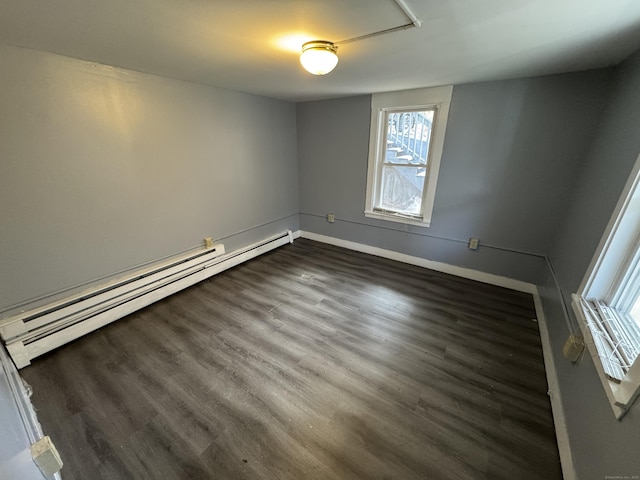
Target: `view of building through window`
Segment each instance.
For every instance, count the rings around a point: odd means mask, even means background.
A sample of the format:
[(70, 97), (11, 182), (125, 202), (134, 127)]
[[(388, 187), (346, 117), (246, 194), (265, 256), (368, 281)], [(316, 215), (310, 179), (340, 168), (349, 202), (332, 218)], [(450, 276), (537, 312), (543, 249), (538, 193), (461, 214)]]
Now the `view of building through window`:
[(421, 215), (422, 202), (432, 129), (435, 111), (430, 109), (417, 111), (397, 111), (389, 112), (384, 161), (382, 167), (380, 203), (378, 208), (403, 214), (417, 216)]

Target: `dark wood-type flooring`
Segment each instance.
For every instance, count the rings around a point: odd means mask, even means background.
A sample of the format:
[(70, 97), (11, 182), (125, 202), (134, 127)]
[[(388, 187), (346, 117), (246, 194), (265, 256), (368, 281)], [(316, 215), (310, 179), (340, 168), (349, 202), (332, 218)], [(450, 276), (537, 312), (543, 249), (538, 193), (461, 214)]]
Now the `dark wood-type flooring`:
[(20, 372), (34, 390), (33, 401), (45, 432), (51, 436), (66, 463), (62, 472), (64, 480), (129, 479), (505, 479), (561, 479), (561, 472), (546, 383), (539, 336), (532, 296), (306, 240), (295, 241), (120, 320), (39, 359)]

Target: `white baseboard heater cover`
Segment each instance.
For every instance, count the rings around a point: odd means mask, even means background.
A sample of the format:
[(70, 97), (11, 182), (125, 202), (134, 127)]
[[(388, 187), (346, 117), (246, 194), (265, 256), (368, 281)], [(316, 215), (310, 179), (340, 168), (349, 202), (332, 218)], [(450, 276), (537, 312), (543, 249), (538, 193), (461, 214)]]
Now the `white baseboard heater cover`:
[(214, 275), (285, 244), (293, 242), (293, 233), (289, 231), (227, 254), (221, 243), (206, 251), (184, 257), (136, 274), (90, 291), (0, 320), (0, 335), (18, 369), (30, 364), (31, 360), (41, 355), (168, 296)]

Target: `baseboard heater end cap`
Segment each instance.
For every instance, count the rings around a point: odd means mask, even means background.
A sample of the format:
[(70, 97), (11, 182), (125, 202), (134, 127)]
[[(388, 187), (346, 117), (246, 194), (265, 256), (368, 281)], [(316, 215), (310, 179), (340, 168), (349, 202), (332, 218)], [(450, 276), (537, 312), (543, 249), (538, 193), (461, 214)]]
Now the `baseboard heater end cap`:
[(26, 347), (22, 341), (14, 341), (16, 342), (7, 343), (6, 346), (7, 350), (15, 364), (17, 369), (23, 368), (31, 364), (31, 358), (29, 353)]
[(45, 477), (51, 477), (61, 469), (63, 465), (61, 458), (55, 446), (49, 437), (45, 436), (33, 444), (32, 444), (30, 449), (33, 460), (39, 468)]
[(22, 319), (13, 317), (15, 318), (13, 320), (0, 326), (0, 338), (6, 342), (9, 342), (14, 339), (24, 334), (28, 331), (27, 327)]

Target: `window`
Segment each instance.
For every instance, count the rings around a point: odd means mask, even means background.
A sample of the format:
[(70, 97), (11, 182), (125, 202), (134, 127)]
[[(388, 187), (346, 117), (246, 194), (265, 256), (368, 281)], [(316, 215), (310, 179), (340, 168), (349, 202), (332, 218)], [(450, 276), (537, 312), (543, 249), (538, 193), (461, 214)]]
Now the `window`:
[(640, 302), (640, 161), (639, 157), (580, 288), (573, 296), (572, 304), (579, 321), (582, 332), (616, 417), (621, 418), (631, 406), (640, 393)]
[(407, 91), (372, 95), (369, 157), (365, 216), (392, 221), (429, 227), (431, 220), (437, 179), (445, 133), (450, 101), (453, 87), (449, 86)]

